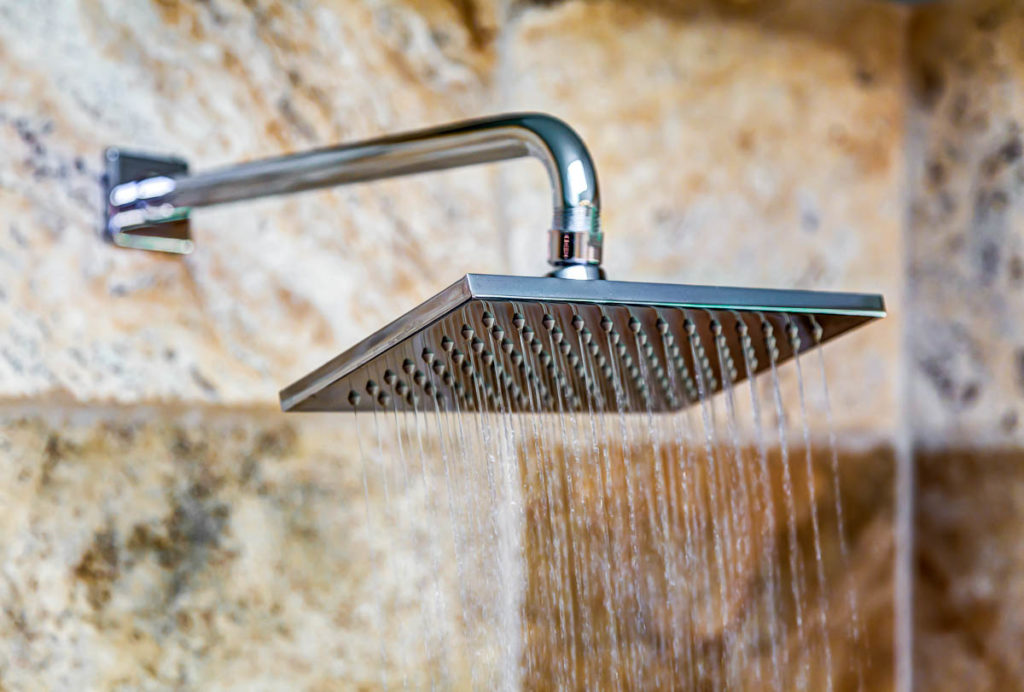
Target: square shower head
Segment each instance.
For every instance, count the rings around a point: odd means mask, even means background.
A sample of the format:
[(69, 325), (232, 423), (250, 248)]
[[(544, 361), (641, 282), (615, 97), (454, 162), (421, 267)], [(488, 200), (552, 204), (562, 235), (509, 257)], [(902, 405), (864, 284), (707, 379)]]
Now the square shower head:
[(678, 410), (722, 388), (724, 379), (734, 383), (819, 344), (886, 313), (882, 297), (877, 295), (470, 274), (280, 392), (283, 409), (290, 411), (415, 410), (541, 412), (574, 410), (600, 412)]

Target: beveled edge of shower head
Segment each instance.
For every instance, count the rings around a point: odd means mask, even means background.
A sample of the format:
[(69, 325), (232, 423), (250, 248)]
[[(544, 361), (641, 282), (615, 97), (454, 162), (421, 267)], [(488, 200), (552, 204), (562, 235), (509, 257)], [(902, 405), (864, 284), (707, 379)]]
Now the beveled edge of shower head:
[(587, 281), (544, 277), (468, 274), (445, 289), (313, 371), (281, 390), (280, 399), (283, 411), (292, 411), (336, 382), (462, 306), (474, 300), (503, 302), (566, 303), (759, 312), (776, 312), (859, 317), (867, 320), (884, 317), (886, 313), (883, 296), (873, 294), (649, 283), (601, 280)]

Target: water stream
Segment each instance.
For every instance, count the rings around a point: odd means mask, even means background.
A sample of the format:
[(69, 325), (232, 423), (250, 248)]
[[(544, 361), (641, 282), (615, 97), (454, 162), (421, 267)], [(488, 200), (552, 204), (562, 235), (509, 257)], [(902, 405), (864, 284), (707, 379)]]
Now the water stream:
[[(833, 647), (837, 637), (853, 643), (843, 651), (860, 651), (864, 634), (855, 591), (837, 586), (849, 555), (824, 360), (819, 358), (819, 394), (806, 385), (802, 359), (780, 363), (780, 350), (807, 347), (807, 334), (767, 315), (742, 320), (682, 310), (631, 309), (625, 318), (597, 308), (572, 308), (564, 320), (546, 319), (556, 306), (483, 306), (446, 317), (442, 329), (453, 337), (440, 344), (422, 339), (411, 346), (421, 360), (392, 355), (384, 373), (360, 394), (381, 405), (370, 414), (355, 413), (367, 540), (376, 559), (367, 635), (376, 639), (374, 677), (365, 684), (397, 689), (718, 689), (834, 690)], [(817, 459), (810, 415), (823, 411), (830, 433), (821, 460)], [(838, 598), (850, 615), (840, 623), (829, 620)], [(661, 412), (658, 401), (685, 402), (674, 414)], [(859, 656), (852, 657), (858, 680), (863, 685)]]

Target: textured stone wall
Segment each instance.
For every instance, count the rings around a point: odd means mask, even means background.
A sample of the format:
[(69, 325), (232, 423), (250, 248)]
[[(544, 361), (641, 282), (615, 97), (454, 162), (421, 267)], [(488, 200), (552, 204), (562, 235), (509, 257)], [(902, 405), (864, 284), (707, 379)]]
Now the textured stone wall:
[(907, 317), (910, 353), (910, 418), (916, 440), (925, 445), (1021, 444), (1020, 404), (1024, 389), (1024, 296), (1024, 237), (1019, 229), (1024, 211), (1024, 149), (1021, 120), (1024, 115), (1024, 86), (1021, 82), (1019, 42), (1024, 25), (1019, 9), (1008, 3), (932, 8), (916, 16), (910, 32), (913, 75), (911, 130), (912, 165), (909, 191), (908, 288), (911, 309)]
[[(527, 2), (508, 0), (172, 1), (0, 0), (0, 501), (5, 509), (0, 525), (0, 686), (7, 688), (374, 688), (382, 669), (416, 687), (437, 673), (416, 636), (438, 514), (419, 484), (402, 493), (405, 521), (370, 534), (353, 423), (330, 416), (285, 416), (276, 411), (276, 390), (467, 272), (539, 273), (548, 211), (544, 172), (529, 162), (438, 174), (195, 213), (196, 254), (182, 260), (114, 249), (99, 242), (101, 149), (112, 144), (186, 155), (195, 169), (501, 110), (546, 109), (577, 126), (597, 160), (604, 194), (607, 270), (614, 278), (883, 292), (892, 315), (829, 347), (826, 354), (851, 522), (854, 574), (871, 628), (872, 689), (892, 686), (893, 440), (909, 433), (918, 466), (915, 657), (921, 688), (1019, 687), (1021, 465), (1021, 235), (1021, 38), (1024, 21), (1014, 3), (939, 3), (910, 8), (882, 2), (685, 0)], [(399, 561), (404, 579), (381, 579), (374, 570), (386, 554)], [(496, 669), (493, 633), (481, 622), (478, 651)], [(381, 666), (373, 629), (396, 632)], [(814, 440), (826, 436), (822, 406), (810, 407)], [(796, 403), (793, 368), (783, 371), (784, 399)], [(370, 515), (381, 511), (381, 488), (369, 487)], [(450, 564), (437, 588), (456, 588)], [(373, 612), (374, 597), (383, 596), (385, 618)], [(466, 685), (458, 660), (450, 679)]]
[(489, 108), (490, 53), (481, 49), (455, 9), (445, 3), (367, 2), (317, 3), (139, 3), (44, 2), (0, 4), (0, 140), (4, 270), (0, 276), (0, 324), (7, 335), (0, 360), (0, 397), (119, 403), (163, 402), (272, 407), (277, 389), (469, 270), (503, 270), (490, 173), (454, 174), (319, 193), (202, 213), (194, 228), (200, 251), (186, 260), (125, 252), (95, 242), (100, 218), (102, 147), (112, 145), (184, 154), (196, 169), (465, 117)]
[(1024, 626), (1021, 525), (1024, 518), (1024, 457), (1021, 419), (1024, 396), (1024, 305), (1022, 301), (1024, 242), (1024, 164), (1020, 129), (1024, 118), (1024, 59), (1021, 52), (1024, 12), (1017, 2), (944, 4), (918, 11), (910, 28), (908, 50), (911, 73), (910, 162), (908, 249), (908, 410), (917, 454), (916, 571), (916, 668), (920, 689), (1022, 689)]
[[(0, 669), (6, 689), (167, 688), (205, 686), (214, 681), (246, 687), (277, 679), (310, 688), (338, 681), (375, 681), (376, 648), (357, 633), (369, 627), (370, 560), (358, 558), (368, 552), (356, 460), (344, 452), (352, 443), (326, 426), (319, 436), (298, 432), (281, 419), (224, 414), (89, 410), (60, 415), (6, 414), (3, 420), (3, 565)], [(394, 593), (396, 599), (413, 605), (414, 594)]]
[[(392, 499), (404, 512), (391, 528), (368, 532), (357, 446), (350, 420), (285, 416), (277, 410), (277, 389), (469, 270), (504, 271), (492, 173), (446, 174), (209, 211), (195, 217), (199, 252), (185, 259), (121, 251), (99, 242), (102, 148), (113, 144), (185, 155), (196, 169), (474, 115), (491, 108), (492, 10), (439, 2), (13, 2), (0, 2), (0, 471), (2, 578), (0, 582), (0, 687), (7, 689), (331, 689), (382, 686), (382, 667), (393, 684), (425, 688), (439, 667), (423, 646), (421, 594), (433, 587), (430, 529), (442, 521), (415, 483)], [(381, 579), (382, 554), (396, 563), (402, 578)], [(380, 658), (377, 631), (389, 632), (388, 653)], [(481, 630), (476, 653), (486, 659), (488, 637)], [(382, 506), (380, 488), (371, 486), (370, 507)], [(390, 619), (375, 621), (377, 598)], [(442, 587), (455, 583), (446, 569)]]

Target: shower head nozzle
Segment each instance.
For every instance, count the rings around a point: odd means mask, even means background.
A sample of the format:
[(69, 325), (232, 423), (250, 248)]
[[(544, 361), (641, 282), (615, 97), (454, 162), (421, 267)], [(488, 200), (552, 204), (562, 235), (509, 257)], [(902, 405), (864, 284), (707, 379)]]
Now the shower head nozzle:
[(571, 410), (598, 412), (629, 411), (667, 412), (681, 409), (733, 382), (737, 382), (885, 314), (883, 298), (877, 295), (695, 286), (611, 281), (568, 281), (560, 279), (470, 274), (282, 391), (282, 407), (289, 411), (467, 411), (559, 412)]

